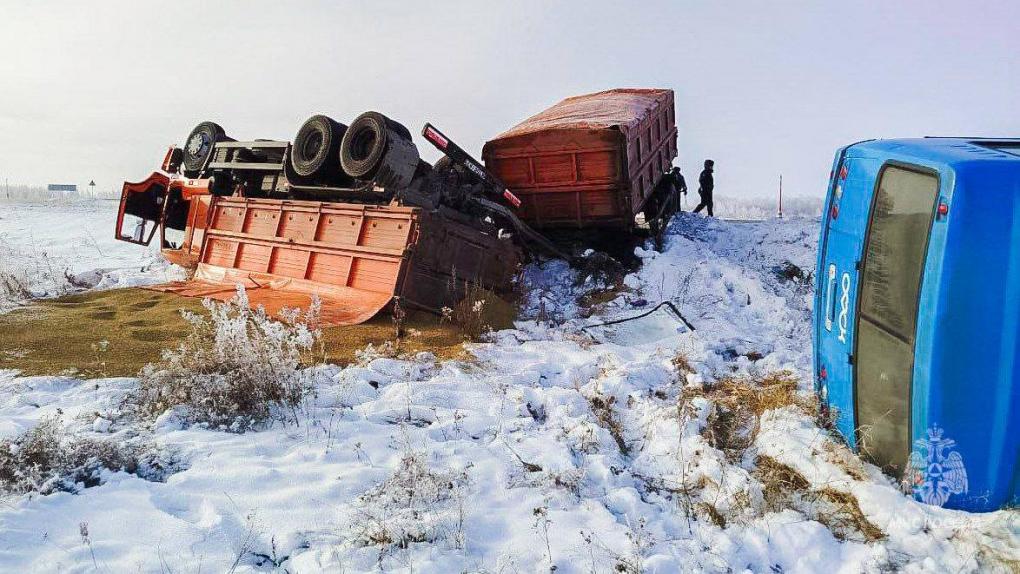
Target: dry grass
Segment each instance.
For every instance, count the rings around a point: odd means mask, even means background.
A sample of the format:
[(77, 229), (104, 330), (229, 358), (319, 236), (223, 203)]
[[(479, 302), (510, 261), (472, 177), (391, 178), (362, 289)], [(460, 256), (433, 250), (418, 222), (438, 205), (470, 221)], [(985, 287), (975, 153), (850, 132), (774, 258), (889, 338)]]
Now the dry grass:
[(812, 489), (810, 482), (795, 469), (768, 456), (758, 456), (755, 461), (754, 477), (762, 484), (763, 512), (777, 512), (789, 508), (800, 512), (824, 525), (839, 539), (872, 542), (885, 538), (885, 533), (866, 517), (860, 507), (857, 499), (851, 494), (830, 488)]
[[(27, 375), (73, 373), (85, 377), (110, 376), (135, 376), (144, 365), (160, 360), (162, 349), (173, 348), (186, 338), (189, 328), (179, 311), (202, 312), (201, 300), (134, 288), (84, 293), (40, 301), (0, 316), (0, 368), (16, 369)], [(324, 328), (319, 346), (304, 356), (307, 363), (329, 362), (344, 365), (355, 362), (357, 353), (370, 344), (379, 347), (388, 342), (401, 353), (432, 352), (440, 360), (465, 358), (463, 341), (473, 339), (461, 325), (442, 321), (436, 315), (410, 310), (403, 321), (404, 338), (397, 339), (391, 317), (385, 311), (362, 325)], [(516, 311), (512, 305), (494, 296), (487, 296), (480, 323), (496, 329), (512, 326)]]
[(46, 494), (62, 491), (72, 492), (101, 484), (103, 470), (125, 471), (149, 480), (161, 481), (177, 469), (177, 462), (147, 445), (141, 444), (126, 446), (107, 439), (74, 437), (66, 431), (58, 415), (41, 419), (36, 425), (17, 436), (0, 440), (0, 494), (17, 495), (35, 492)]
[(708, 503), (703, 502), (697, 504), (695, 510), (698, 514), (708, 517), (710, 521), (720, 528), (725, 528), (727, 524), (727, 521), (724, 515), (713, 505)]
[(154, 419), (173, 407), (185, 407), (184, 415), (191, 422), (203, 422), (240, 431), (272, 418), (296, 422), (296, 411), (311, 385), (306, 372), (301, 370), (302, 353), (311, 349), (320, 333), (308, 326), (318, 319), (318, 308), (315, 304), (304, 316), (295, 311), (286, 313), (286, 323), (269, 318), (262, 308), (250, 309), (245, 291), (239, 289), (238, 294), (225, 304), (208, 299), (202, 303), (208, 313), (186, 313), (184, 317), (188, 324), (188, 335), (177, 348), (165, 350), (159, 361), (145, 366), (138, 375), (138, 387), (125, 399), (125, 406), (142, 417)]
[(357, 498), (353, 520), (348, 526), (352, 540), (356, 545), (378, 547), (381, 554), (408, 547), (416, 543), (445, 541), (457, 548), (463, 548), (466, 541), (464, 529), (464, 506), (468, 477), (466, 473), (431, 468), (421, 453), (406, 452), (391, 475), (384, 481)]
[[(814, 402), (797, 393), (798, 382), (789, 371), (779, 371), (760, 376), (746, 377), (727, 377), (700, 388), (684, 388), (680, 403), (686, 403), (697, 396), (713, 401), (714, 407), (704, 432), (705, 437), (712, 446), (726, 453), (731, 462), (739, 460), (754, 440), (759, 430), (760, 418), (764, 412), (792, 405), (814, 415), (817, 409)], [(679, 356), (673, 360), (678, 369), (691, 368), (685, 357)]]
[(31, 294), (23, 280), (19, 277), (0, 268), (0, 300), (11, 300), (16, 301), (30, 298)]
[(464, 286), (464, 298), (448, 313), (453, 325), (459, 327), (462, 337), (472, 340), (477, 340), (484, 332), (512, 327), (517, 315), (517, 307), (501, 298), (493, 292), (469, 283)]
[(621, 283), (602, 289), (597, 289), (588, 292), (581, 296), (578, 301), (585, 314), (590, 315), (594, 314), (603, 309), (609, 303), (615, 300), (622, 294), (634, 291), (625, 285)]
[[(713, 407), (703, 433), (710, 445), (722, 451), (731, 462), (740, 462), (749, 451), (760, 429), (760, 419), (765, 412), (792, 406), (813, 417), (818, 417), (818, 407), (810, 397), (798, 393), (798, 382), (790, 372), (781, 371), (762, 375), (724, 378), (702, 388), (685, 388), (679, 404), (680, 409), (688, 406), (691, 398), (702, 397), (713, 402)], [(761, 486), (761, 505), (755, 508), (755, 515), (792, 509), (824, 525), (839, 539), (872, 542), (884, 538), (885, 534), (864, 515), (855, 496), (829, 487), (814, 488), (808, 479), (794, 468), (768, 456), (759, 455), (754, 459), (752, 475)], [(714, 506), (703, 502), (694, 505), (693, 511), (723, 528), (741, 513), (740, 509), (752, 508), (748, 499), (745, 504), (734, 505), (738, 511), (722, 512)], [(854, 478), (866, 477), (861, 464), (847, 452), (834, 446), (823, 452), (826, 459), (841, 466)], [(678, 372), (683, 373), (689, 366), (685, 357), (679, 356), (673, 360)], [(698, 484), (692, 491), (697, 492), (706, 486)]]
[(813, 414), (815, 407), (813, 401), (797, 394), (798, 380), (788, 371), (778, 371), (759, 376), (745, 377), (730, 377), (719, 380), (705, 389), (705, 395), (717, 404), (722, 404), (733, 409), (743, 407), (759, 418), (764, 412), (792, 405)]
[(625, 442), (623, 426), (615, 413), (613, 408), (616, 401), (614, 396), (607, 396), (600, 393), (593, 396), (588, 399), (592, 411), (598, 421), (599, 425), (608, 430), (616, 443), (622, 455), (627, 456), (629, 453), (629, 448)]
[(764, 507), (765, 512), (777, 512), (791, 506), (791, 497), (796, 493), (807, 491), (810, 487), (809, 481), (793, 468), (780, 462), (769, 456), (759, 456), (755, 461), (755, 477), (761, 482)]
[(691, 364), (686, 354), (681, 353), (677, 353), (671, 361), (674, 368), (677, 372), (682, 382), (685, 380), (687, 375), (696, 373), (696, 369)]
[(885, 533), (866, 517), (860, 507), (857, 498), (848, 493), (826, 488), (816, 491), (820, 503), (824, 503), (815, 518), (832, 531), (837, 538), (843, 540), (856, 538), (855, 534), (859, 534), (861, 539), (867, 542), (872, 542), (885, 538)]
[(828, 441), (823, 444), (822, 456), (828, 462), (837, 466), (849, 475), (852, 479), (863, 481), (868, 479), (868, 474), (860, 458), (842, 444), (834, 441)]

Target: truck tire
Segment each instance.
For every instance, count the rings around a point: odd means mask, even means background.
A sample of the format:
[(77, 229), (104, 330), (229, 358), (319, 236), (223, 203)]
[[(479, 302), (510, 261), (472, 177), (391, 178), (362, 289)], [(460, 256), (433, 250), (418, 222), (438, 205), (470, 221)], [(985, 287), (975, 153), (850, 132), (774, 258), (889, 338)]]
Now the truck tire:
[(381, 187), (389, 189), (398, 189), (409, 185), (419, 167), (420, 156), (406, 127), (377, 112), (366, 112), (356, 118), (345, 133), (340, 148), (340, 162), (344, 172), (355, 178), (373, 181)]
[(346, 126), (324, 115), (315, 115), (308, 119), (299, 129), (291, 147), (290, 160), (292, 169), (297, 175), (307, 178), (323, 178), (335, 174), (339, 171), (336, 160), (341, 141), (347, 129)]
[(440, 172), (445, 172), (450, 170), (454, 168), (452, 161), (449, 157), (444, 155), (439, 159), (436, 162), (433, 166), (433, 171)]
[(222, 127), (215, 123), (206, 121), (199, 124), (193, 129), (186, 140), (183, 150), (183, 161), (185, 176), (190, 177), (197, 177), (204, 168), (212, 154), (215, 142), (231, 140), (226, 135)]
[(471, 172), (464, 166), (460, 164), (455, 164), (449, 157), (444, 155), (433, 165), (433, 171), (441, 173), (450, 173), (451, 177), (455, 177), (456, 185), (465, 184), (473, 184), (480, 183), (481, 179), (476, 175)]

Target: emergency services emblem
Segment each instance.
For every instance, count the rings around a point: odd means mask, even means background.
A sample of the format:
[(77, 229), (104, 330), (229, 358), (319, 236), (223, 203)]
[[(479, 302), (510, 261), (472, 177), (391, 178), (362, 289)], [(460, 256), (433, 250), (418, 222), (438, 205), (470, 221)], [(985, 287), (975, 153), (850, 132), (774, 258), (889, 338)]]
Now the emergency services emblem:
[(915, 441), (915, 449), (911, 452), (903, 481), (905, 487), (919, 500), (929, 505), (943, 506), (953, 494), (967, 493), (968, 487), (968, 479), (962, 457), (958, 451), (952, 450), (956, 445), (955, 439), (943, 438), (943, 429), (935, 426), (927, 430), (927, 439), (922, 438)]

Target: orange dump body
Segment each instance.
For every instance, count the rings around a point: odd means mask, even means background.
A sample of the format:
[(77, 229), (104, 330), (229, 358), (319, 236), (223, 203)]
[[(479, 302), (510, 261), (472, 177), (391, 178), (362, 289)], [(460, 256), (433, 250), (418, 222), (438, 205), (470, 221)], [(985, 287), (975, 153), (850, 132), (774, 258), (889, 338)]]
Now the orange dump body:
[(462, 296), (467, 283), (498, 291), (508, 290), (520, 262), (521, 253), (512, 243), (420, 208), (391, 205), (370, 205), (195, 195), (191, 199), (184, 245), (163, 251), (171, 257), (187, 262), (201, 234), (194, 279), (149, 287), (159, 291), (224, 300), (234, 297), (238, 285), (244, 285), (251, 305), (261, 305), (274, 316), (284, 308), (307, 308), (316, 295), (321, 301), (321, 325), (345, 325), (365, 322), (397, 298), (403, 305), (438, 312), (442, 307), (454, 305)]
[(522, 203), (518, 216), (532, 227), (543, 228), (633, 227), (636, 213), (642, 211), (677, 154), (677, 132), (675, 124), (673, 91), (666, 89), (616, 89), (566, 99), (521, 123), (486, 143), (482, 155), (487, 168), (504, 182)]

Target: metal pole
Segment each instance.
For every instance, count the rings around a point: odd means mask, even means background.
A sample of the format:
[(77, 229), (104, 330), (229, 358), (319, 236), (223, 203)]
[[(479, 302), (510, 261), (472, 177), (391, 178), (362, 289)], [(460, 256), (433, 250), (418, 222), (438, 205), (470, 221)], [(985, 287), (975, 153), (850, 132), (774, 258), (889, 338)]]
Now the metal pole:
[(781, 218), (783, 217), (782, 202), (782, 182), (783, 178), (781, 173), (780, 175), (779, 180), (779, 198), (778, 217)]

